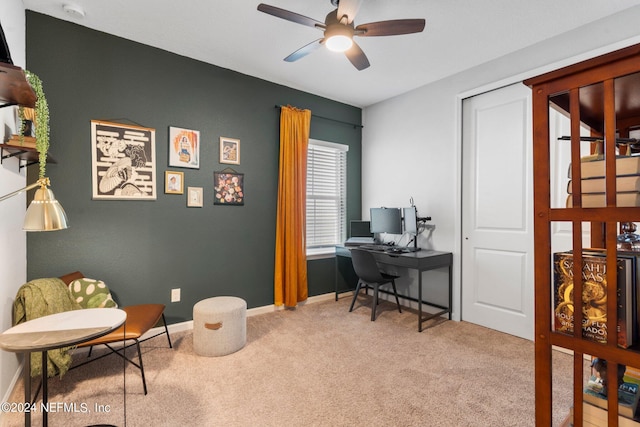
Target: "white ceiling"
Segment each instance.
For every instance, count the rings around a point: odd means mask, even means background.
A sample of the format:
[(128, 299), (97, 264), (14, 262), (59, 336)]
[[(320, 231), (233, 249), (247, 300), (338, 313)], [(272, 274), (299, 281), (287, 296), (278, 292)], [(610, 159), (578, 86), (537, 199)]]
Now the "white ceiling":
[[(283, 62), (283, 58), (299, 48), (323, 36), (319, 30), (280, 19), (257, 11), (258, 0), (23, 0), (25, 8), (222, 67), (356, 106), (365, 107), (533, 44), (639, 4), (640, 0), (364, 0), (354, 21), (356, 25), (389, 19), (426, 18), (426, 30), (418, 34), (384, 37), (357, 38), (357, 42), (368, 56), (371, 67), (358, 72), (343, 55), (321, 49), (294, 63)], [(329, 0), (262, 0), (262, 2), (322, 21), (333, 8)], [(86, 13), (82, 19), (63, 11), (63, 3), (77, 6)]]

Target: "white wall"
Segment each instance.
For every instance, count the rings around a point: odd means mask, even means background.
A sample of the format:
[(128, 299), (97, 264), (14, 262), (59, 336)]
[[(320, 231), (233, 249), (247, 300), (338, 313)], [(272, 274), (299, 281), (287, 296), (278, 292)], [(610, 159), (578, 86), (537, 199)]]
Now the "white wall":
[[(26, 281), (26, 236), (22, 229), (25, 207), (25, 194), (0, 202), (0, 331), (4, 331), (11, 326), (12, 306), (17, 289)], [(24, 68), (25, 62), (25, 10), (21, 0), (1, 0), (0, 5), (0, 23), (3, 28), (14, 64)], [(5, 159), (0, 166), (0, 196), (26, 186), (25, 168), (19, 171), (17, 159)], [(0, 397), (6, 402), (19, 369), (19, 358), (13, 353), (0, 351)], [(15, 107), (0, 108), (0, 137), (3, 142), (6, 134), (15, 133), (16, 111)]]
[[(363, 191), (363, 218), (368, 218), (368, 208), (378, 206), (406, 206), (410, 196), (414, 199), (421, 216), (432, 216), (435, 228), (430, 239), (428, 233), (423, 233), (418, 242), (420, 247), (454, 252), (454, 268), (453, 319), (460, 320), (461, 176), (461, 99), (496, 88), (629, 45), (640, 42), (640, 5), (625, 11), (506, 56), (391, 99), (366, 108), (363, 113), (362, 173)], [(446, 274), (428, 271), (425, 275), (425, 296), (442, 288), (446, 283)], [(416, 279), (411, 277), (408, 284), (399, 283), (399, 287), (414, 286)], [(437, 299), (442, 300), (443, 296), (438, 292)]]

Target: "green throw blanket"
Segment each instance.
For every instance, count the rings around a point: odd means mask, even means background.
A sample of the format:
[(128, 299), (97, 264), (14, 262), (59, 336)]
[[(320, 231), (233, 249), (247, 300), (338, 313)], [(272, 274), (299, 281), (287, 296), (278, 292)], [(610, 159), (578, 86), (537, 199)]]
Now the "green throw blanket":
[[(30, 281), (19, 288), (13, 306), (13, 324), (16, 325), (23, 322), (48, 315), (82, 308), (73, 300), (68, 288), (63, 281), (57, 278), (44, 278)], [(71, 367), (72, 359), (69, 351), (71, 347), (48, 350), (48, 366), (47, 373), (49, 378), (59, 374), (61, 376)], [(31, 356), (31, 373), (33, 377), (41, 375), (41, 352), (33, 352)]]

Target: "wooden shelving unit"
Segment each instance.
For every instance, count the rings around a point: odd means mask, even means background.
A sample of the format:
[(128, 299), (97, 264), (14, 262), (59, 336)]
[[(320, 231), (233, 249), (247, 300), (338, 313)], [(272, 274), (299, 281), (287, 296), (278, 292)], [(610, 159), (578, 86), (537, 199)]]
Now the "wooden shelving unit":
[[(606, 359), (609, 365), (607, 378), (610, 384), (617, 384), (616, 374), (617, 363), (640, 368), (640, 351), (617, 347), (616, 333), (609, 333), (606, 345), (583, 339), (580, 327), (575, 327), (573, 336), (553, 332), (552, 269), (552, 230), (555, 222), (571, 223), (574, 259), (581, 259), (583, 248), (583, 227), (588, 223), (591, 228), (591, 247), (607, 248), (607, 283), (616, 283), (616, 239), (620, 222), (640, 222), (640, 207), (617, 207), (615, 195), (616, 137), (629, 137), (629, 131), (640, 127), (640, 44), (526, 80), (525, 84), (531, 87), (533, 93), (534, 188), (535, 287), (535, 313), (536, 425), (542, 427), (552, 426), (552, 345), (574, 351), (573, 375), (574, 391), (573, 419), (576, 426), (583, 426), (582, 396), (585, 354)], [(549, 112), (552, 107), (570, 117), (571, 128), (570, 143), (573, 184), (573, 208), (566, 208), (552, 205), (552, 189), (550, 125)], [(581, 208), (580, 180), (574, 178), (581, 176), (580, 129), (588, 125), (592, 136), (602, 137), (605, 141), (607, 205), (600, 208)], [(574, 273), (574, 325), (582, 325), (582, 296), (581, 264), (576, 262)], [(616, 331), (617, 299), (615, 286), (609, 286), (607, 298), (607, 331)], [(617, 393), (609, 393), (608, 426), (618, 426)]]

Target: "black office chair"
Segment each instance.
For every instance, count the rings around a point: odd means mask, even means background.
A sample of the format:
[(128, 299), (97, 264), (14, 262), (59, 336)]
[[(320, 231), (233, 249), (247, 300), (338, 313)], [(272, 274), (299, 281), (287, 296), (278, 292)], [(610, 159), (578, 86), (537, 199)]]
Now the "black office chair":
[(372, 253), (359, 249), (351, 249), (352, 263), (356, 274), (359, 278), (350, 307), (349, 312), (352, 311), (360, 289), (364, 285), (366, 290), (370, 285), (373, 289), (373, 303), (372, 308), (371, 321), (375, 321), (376, 317), (376, 308), (378, 304), (378, 290), (380, 286), (391, 283), (395, 297), (399, 312), (402, 313), (395, 284), (395, 279), (399, 277), (391, 275), (381, 272), (375, 259)]

